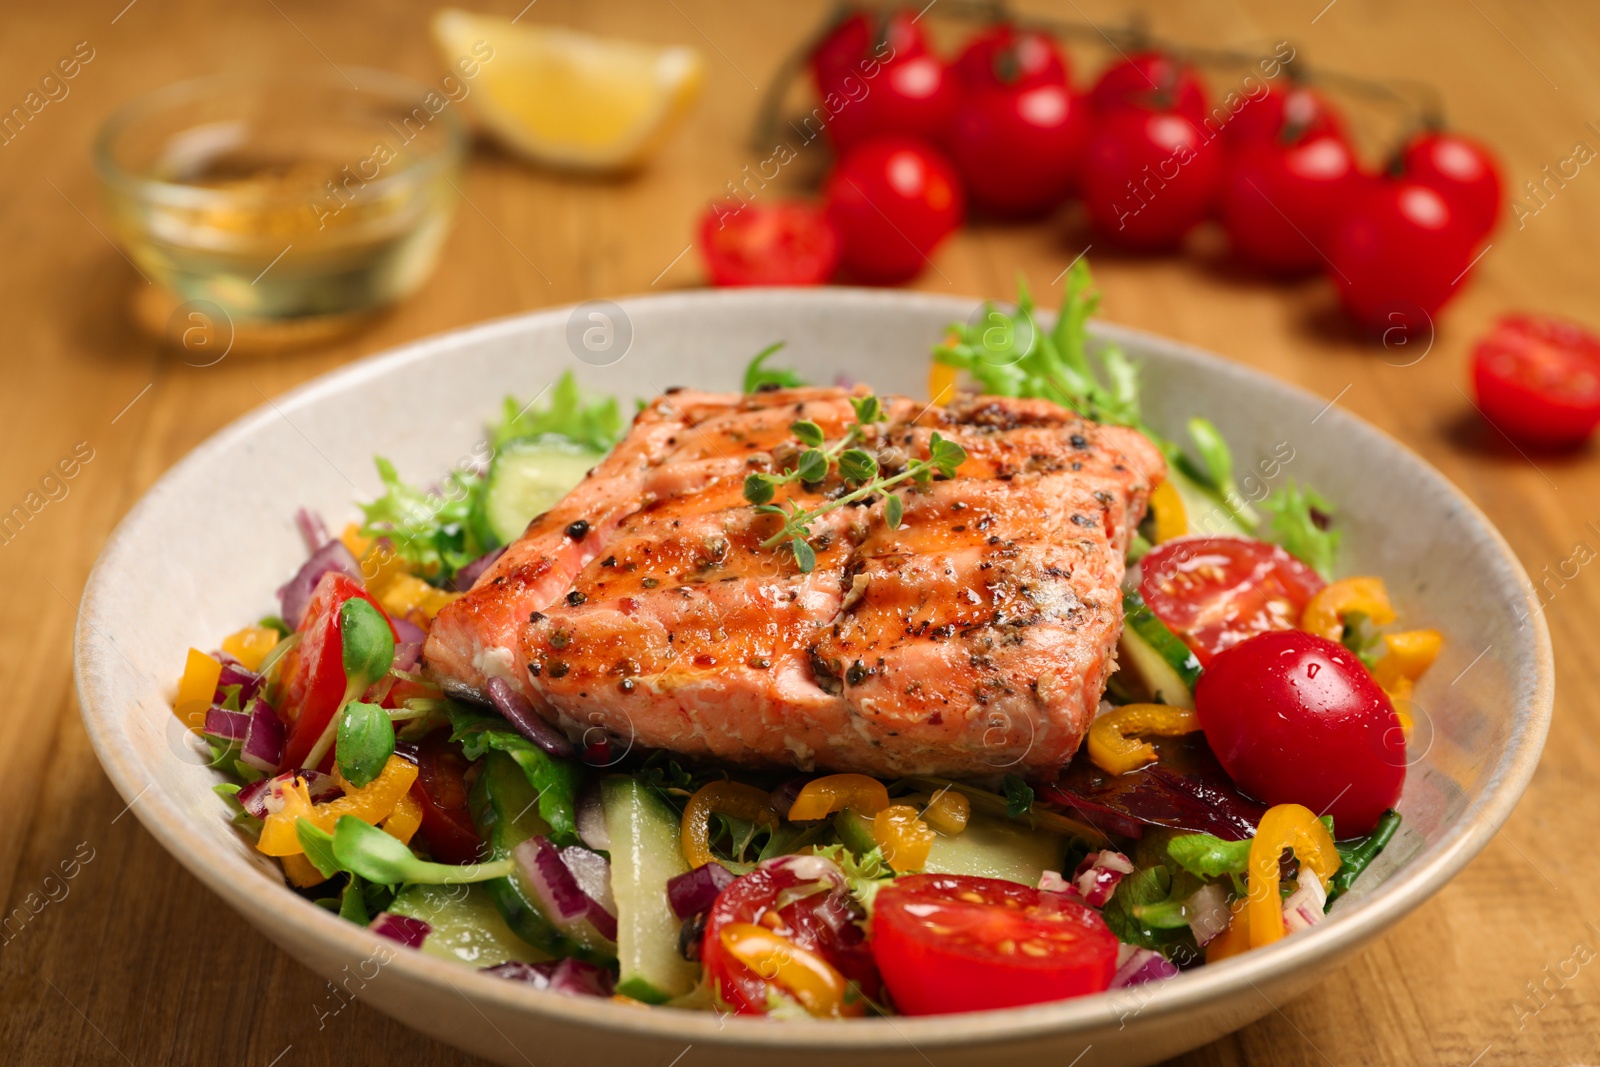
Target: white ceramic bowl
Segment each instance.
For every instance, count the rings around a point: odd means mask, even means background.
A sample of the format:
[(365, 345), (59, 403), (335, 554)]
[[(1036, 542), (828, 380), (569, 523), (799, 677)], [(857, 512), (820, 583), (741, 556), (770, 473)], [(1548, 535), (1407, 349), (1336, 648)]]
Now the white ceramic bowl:
[(298, 959), (329, 978), (346, 969), (368, 976), (360, 996), (410, 1026), (502, 1064), (663, 1063), (694, 1045), (696, 1064), (815, 1064), (820, 1053), (839, 1063), (963, 1065), (1008, 1063), (1147, 1064), (1198, 1046), (1254, 1020), (1316, 982), (1337, 962), (1432, 895), (1492, 837), (1520, 796), (1538, 761), (1551, 713), (1553, 671), (1547, 631), (1522, 568), (1483, 514), (1438, 473), (1392, 439), (1316, 396), (1191, 348), (1105, 324), (1096, 329), (1143, 365), (1147, 415), (1156, 428), (1176, 433), (1194, 412), (1212, 417), (1233, 444), (1241, 469), (1288, 446), (1294, 453), (1280, 476), (1310, 482), (1339, 506), (1343, 572), (1382, 574), (1407, 622), (1445, 630), (1446, 651), (1422, 684), (1400, 835), (1327, 922), (1281, 943), (1153, 986), (1002, 1013), (786, 1024), (559, 997), (397, 947), (298, 898), (233, 830), (168, 706), (187, 646), (214, 648), (223, 635), (272, 608), (274, 590), (304, 558), (290, 512), (306, 504), (341, 524), (380, 489), (370, 457), (387, 454), (409, 479), (427, 483), (468, 453), (505, 393), (531, 398), (570, 367), (590, 389), (646, 398), (675, 383), (736, 390), (747, 357), (774, 339), (789, 342), (779, 361), (822, 383), (842, 373), (884, 390), (923, 396), (929, 349), (949, 321), (967, 318), (976, 301), (901, 293), (826, 289), (685, 293), (533, 313), (420, 342), (327, 375), (233, 423), (168, 472), (118, 526), (89, 580), (76, 637), (76, 672), (83, 717), (108, 776), (150, 832), (205, 884)]

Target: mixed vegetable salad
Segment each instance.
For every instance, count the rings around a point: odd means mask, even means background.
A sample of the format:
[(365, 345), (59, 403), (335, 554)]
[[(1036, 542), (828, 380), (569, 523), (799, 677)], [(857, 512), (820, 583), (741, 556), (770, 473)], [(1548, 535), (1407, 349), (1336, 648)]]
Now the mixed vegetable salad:
[[(624, 430), (617, 402), (588, 398), (565, 376), (542, 407), (508, 401), (483, 450), (431, 489), (414, 488), (380, 457), (385, 492), (335, 538), (314, 514), (297, 516), (310, 558), (279, 592), (280, 612), (227, 636), (215, 654), (190, 649), (174, 710), (208, 747), (235, 824), (306, 899), (415, 948), (562, 993), (776, 1017), (930, 1014), (1025, 1005), (1157, 980), (1263, 946), (1318, 922), (1395, 835), (1405, 769), (1408, 696), (1441, 647), (1437, 630), (1401, 630), (1380, 577), (1332, 578), (1340, 536), (1331, 504), (1283, 474), (1295, 455), (1287, 442), (1248, 471), (1237, 469), (1223, 436), (1202, 417), (1189, 422), (1187, 447), (1141, 424), (1136, 368), (1114, 346), (1091, 344), (1086, 323), (1097, 302), (1083, 263), (1073, 268), (1058, 322), (1047, 331), (1025, 289), (1013, 310), (990, 306), (978, 324), (955, 324), (934, 352), (929, 394), (939, 404), (958, 388), (1056, 401), (1091, 419), (1141, 428), (1166, 453), (1170, 469), (1129, 552), (1119, 666), (1079, 756), (1049, 785), (1006, 775), (982, 782), (734, 770), (557, 731), (503, 681), (489, 683), (490, 707), (451, 699), (420, 669), (420, 652), (432, 619), (602, 456)], [(801, 384), (795, 372), (775, 366), (776, 345), (751, 361), (746, 391)]]

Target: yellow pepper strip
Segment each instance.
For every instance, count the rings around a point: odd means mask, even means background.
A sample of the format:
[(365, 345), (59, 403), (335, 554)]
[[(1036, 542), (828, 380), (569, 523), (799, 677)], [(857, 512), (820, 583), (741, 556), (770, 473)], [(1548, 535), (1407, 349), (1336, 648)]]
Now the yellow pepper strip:
[(224, 639), (221, 646), (222, 651), (238, 660), (243, 667), (253, 672), (257, 672), (266, 655), (276, 646), (280, 639), (278, 631), (268, 627), (250, 626), (242, 629)]
[(291, 884), (299, 888), (308, 888), (322, 883), (328, 880), (304, 854), (296, 854), (280, 857), (286, 875)]
[(1186, 509), (1180, 495), (1172, 482), (1166, 481), (1155, 487), (1150, 493), (1149, 508), (1154, 518), (1156, 544), (1186, 536), (1189, 531)]
[(932, 797), (922, 814), (922, 818), (936, 831), (947, 836), (955, 836), (963, 832), (970, 818), (971, 808), (969, 799), (963, 794), (946, 787)]
[(223, 665), (219, 661), (196, 649), (189, 648), (186, 664), (173, 705), (174, 712), (181, 721), (197, 734), (201, 731), (207, 711), (211, 708)]
[(1194, 710), (1161, 704), (1131, 704), (1113, 709), (1095, 719), (1090, 728), (1088, 742), (1090, 758), (1095, 765), (1112, 774), (1124, 774), (1156, 760), (1156, 752), (1149, 742), (1137, 740), (1135, 735), (1179, 736), (1197, 731), (1201, 728)]
[(339, 817), (349, 815), (375, 826), (388, 817), (407, 794), (418, 773), (417, 766), (398, 756), (391, 756), (378, 777), (364, 787), (356, 788), (340, 780), (346, 791), (344, 796), (319, 804), (312, 804), (305, 782), (297, 780), (282, 789), (283, 808), (265, 818), (257, 849), (265, 854), (281, 857), (303, 853), (295, 828), (297, 819), (303, 817), (322, 830), (332, 834)]
[(685, 807), (681, 824), (681, 851), (692, 868), (717, 861), (710, 848), (710, 818), (713, 813), (721, 813), (776, 828), (778, 819), (771, 807), (769, 794), (754, 787), (726, 780), (709, 782), (692, 796)]
[(373, 539), (361, 535), (359, 525), (355, 523), (349, 523), (341, 533), (340, 540), (357, 560), (363, 559), (369, 551), (373, 543)]
[(788, 812), (788, 819), (792, 821), (809, 821), (824, 818), (831, 814), (848, 808), (864, 815), (874, 816), (890, 805), (887, 790), (883, 783), (866, 775), (845, 773), (826, 776), (808, 782), (802, 789)]
[(1375, 577), (1351, 577), (1330, 583), (1312, 597), (1305, 607), (1301, 621), (1301, 630), (1338, 642), (1342, 636), (1345, 616), (1357, 612), (1363, 613), (1376, 627), (1393, 623), (1396, 616), (1382, 579)]
[(955, 367), (935, 362), (931, 364), (928, 376), (928, 389), (931, 406), (944, 407), (954, 398), (960, 371)]
[(775, 984), (794, 997), (806, 1011), (814, 1017), (832, 1018), (864, 1014), (861, 1000), (846, 1002), (849, 984), (842, 974), (819, 955), (802, 947), (766, 928), (752, 923), (734, 922), (723, 927), (719, 935), (722, 946), (729, 954), (766, 980)]
[(383, 830), (404, 844), (408, 844), (422, 823), (423, 811), (421, 804), (411, 792), (407, 792), (396, 804), (393, 811), (381, 824)]
[(414, 610), (420, 611), (430, 622), (444, 607), (464, 594), (443, 591), (412, 574), (395, 574), (377, 596), (378, 601), (391, 616), (404, 617)]
[(1248, 897), (1241, 897), (1230, 905), (1231, 916), (1229, 925), (1207, 944), (1205, 963), (1211, 964), (1247, 951), (1251, 948)]
[(1257, 948), (1273, 943), (1285, 935), (1280, 892), (1280, 860), (1284, 848), (1292, 849), (1300, 864), (1302, 878), (1308, 870), (1315, 875), (1325, 889), (1342, 861), (1327, 826), (1305, 806), (1284, 803), (1269, 809), (1261, 819), (1250, 848), (1248, 862), (1248, 919), (1250, 948)]
[(889, 806), (878, 812), (873, 821), (873, 837), (883, 853), (885, 859), (896, 872), (920, 870), (926, 866), (929, 853), (935, 837), (934, 831), (918, 815), (917, 808), (899, 804)]
[(1384, 635), (1386, 653), (1373, 668), (1373, 677), (1394, 701), (1410, 699), (1416, 682), (1432, 664), (1442, 648), (1443, 636), (1438, 630), (1424, 629)]

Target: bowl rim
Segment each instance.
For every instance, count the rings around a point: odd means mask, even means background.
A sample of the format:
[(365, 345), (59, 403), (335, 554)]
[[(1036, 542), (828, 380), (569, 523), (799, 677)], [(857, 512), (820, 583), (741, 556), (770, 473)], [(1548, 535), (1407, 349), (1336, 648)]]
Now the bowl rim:
[[(654, 1010), (545, 992), (417, 952), (395, 951), (387, 964), (409, 981), (468, 998), (501, 1011), (626, 1033), (631, 1037), (754, 1049), (884, 1052), (911, 1043), (917, 1049), (1018, 1041), (1100, 1028), (1117, 1021), (1118, 1005), (1135, 1004), (1141, 1020), (1169, 1019), (1332, 961), (1405, 916), (1445, 884), (1500, 831), (1537, 768), (1553, 711), (1554, 667), (1548, 627), (1525, 570), (1499, 530), (1459, 488), (1407, 446), (1334, 403), (1323, 411), (1345, 433), (1376, 438), (1417, 474), (1442, 488), (1519, 577), (1533, 667), (1532, 685), (1519, 693), (1507, 748), (1484, 778), (1482, 799), (1435, 843), (1413, 857), (1382, 886), (1306, 934), (1142, 988), (1014, 1009), (922, 1018), (889, 1017), (838, 1022), (800, 1019), (783, 1025), (709, 1012)], [(160, 503), (182, 471), (303, 403), (464, 345), (484, 343), (565, 319), (579, 304), (507, 316), (423, 338), (332, 370), (238, 417), (179, 460), (129, 510), (105, 544), (86, 583), (75, 631), (74, 670), (81, 713), (97, 756), (115, 787), (150, 833), (199, 880), (280, 944), (276, 928), (293, 927), (345, 958), (369, 956), (377, 945), (395, 946), (305, 900), (234, 852), (216, 846), (189, 826), (182, 808), (161, 790), (146, 791), (130, 749), (114, 744), (123, 719), (98, 694), (114, 651), (99, 635), (100, 593), (129, 530)], [(818, 309), (839, 303), (871, 307), (902, 303), (963, 318), (982, 298), (832, 287), (692, 291), (616, 298), (622, 308), (721, 310), (773, 301)], [(1179, 341), (1095, 320), (1094, 339), (1162, 349), (1163, 356), (1302, 400), (1323, 400), (1307, 389)], [(915, 1026), (915, 1042), (903, 1031)]]

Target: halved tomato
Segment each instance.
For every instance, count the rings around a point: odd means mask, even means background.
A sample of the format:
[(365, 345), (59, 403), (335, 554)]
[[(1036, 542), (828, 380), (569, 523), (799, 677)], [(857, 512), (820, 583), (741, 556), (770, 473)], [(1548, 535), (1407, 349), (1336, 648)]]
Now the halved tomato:
[(360, 582), (340, 572), (329, 572), (319, 580), (300, 626), (301, 640), (285, 659), (282, 713), (289, 730), (282, 767), (300, 768), (340, 705), (346, 685), (339, 620), (341, 605), (354, 596), (367, 600), (387, 620), (384, 609), (370, 596)]
[(1151, 610), (1189, 646), (1204, 667), (1218, 653), (1259, 633), (1297, 628), (1307, 601), (1326, 584), (1319, 575), (1280, 547), (1245, 537), (1182, 538), (1159, 545), (1142, 558), (1139, 592)]
[(719, 286), (794, 286), (823, 284), (830, 279), (839, 265), (840, 245), (834, 226), (823, 210), (803, 202), (793, 201), (768, 204), (738, 203), (715, 203), (700, 223), (700, 245), (712, 284)]
[(912, 1016), (998, 1009), (1059, 1000), (1106, 990), (1115, 974), (1120, 943), (1096, 911), (1070, 898), (1006, 880), (958, 875), (924, 874), (902, 877), (878, 892), (874, 910), (872, 952), (897, 1010)]
[(1520, 441), (1551, 448), (1568, 447), (1583, 442), (1600, 424), (1600, 338), (1576, 325), (1544, 316), (1518, 315), (1502, 318), (1492, 333), (1478, 344), (1473, 357), (1473, 377), (1478, 403), (1487, 419), (1503, 432)]
[(420, 833), (434, 859), (444, 863), (467, 864), (483, 859), (483, 844), (473, 824), (468, 805), (468, 788), (464, 777), (469, 764), (458, 745), (449, 741), (449, 730), (441, 729), (429, 734), (417, 747), (418, 776), (411, 788), (412, 795), (421, 804), (423, 815)]

